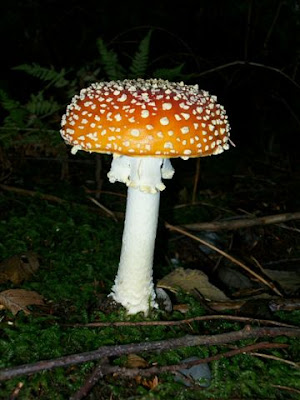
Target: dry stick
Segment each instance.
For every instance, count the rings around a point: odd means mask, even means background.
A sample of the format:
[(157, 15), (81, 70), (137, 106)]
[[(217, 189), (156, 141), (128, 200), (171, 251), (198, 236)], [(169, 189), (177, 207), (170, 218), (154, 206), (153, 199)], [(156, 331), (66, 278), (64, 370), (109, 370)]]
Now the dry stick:
[(100, 362), (98, 366), (96, 367), (92, 373), (86, 380), (84, 384), (80, 388), (74, 395), (70, 397), (70, 400), (80, 400), (86, 397), (88, 394), (98, 381), (99, 379), (103, 378), (107, 370), (110, 366), (107, 359), (106, 358), (104, 362)]
[(300, 394), (300, 390), (296, 389), (297, 388), (287, 387), (289, 386), (276, 385), (272, 384), (271, 386), (275, 388), (276, 388), (292, 392)]
[(188, 324), (199, 321), (216, 320), (222, 319), (223, 320), (228, 320), (236, 322), (253, 323), (283, 327), (294, 328), (298, 328), (295, 326), (275, 321), (245, 317), (240, 317), (228, 315), (206, 315), (204, 316), (193, 317), (188, 319), (167, 321), (143, 321), (135, 322), (127, 321), (105, 322), (96, 322), (84, 324), (68, 324), (65, 326), (80, 327), (92, 327), (90, 328), (99, 327), (126, 327), (133, 326), (131, 327), (142, 326), (176, 326), (184, 324)]
[[(63, 204), (70, 204), (77, 207), (88, 207), (84, 204), (81, 204), (73, 202), (70, 202), (53, 195), (38, 193), (34, 191), (15, 187), (0, 184), (0, 189), (11, 192), (26, 196), (34, 197), (54, 203)], [(118, 217), (123, 219), (123, 213), (119, 213), (119, 212), (114, 213), (109, 210), (105, 207), (101, 205), (101, 207), (97, 201), (97, 203), (98, 207), (102, 209), (107, 214), (108, 214), (115, 219)], [(97, 212), (99, 210), (95, 208), (92, 209), (93, 212)], [(99, 213), (103, 216), (103, 212)], [(94, 198), (92, 201), (95, 202)], [(91, 210), (91, 208), (87, 209)]]
[(93, 198), (88, 196), (87, 198), (96, 205), (104, 211), (109, 217), (113, 218), (115, 222), (118, 222), (118, 220), (113, 212), (103, 205), (100, 202)]
[(137, 353), (151, 351), (161, 351), (173, 349), (181, 347), (188, 347), (204, 345), (219, 345), (252, 338), (285, 336), (294, 337), (300, 337), (300, 328), (252, 328), (248, 325), (243, 330), (214, 335), (187, 335), (183, 337), (157, 341), (151, 342), (145, 342), (121, 345), (105, 346), (99, 348), (93, 351), (65, 356), (55, 359), (40, 361), (38, 362), (0, 370), (0, 381), (2, 381), (19, 376), (52, 369), (58, 367), (64, 367), (89, 361), (101, 360), (106, 357), (117, 356), (133, 353)]
[(156, 375), (167, 372), (175, 372), (182, 369), (190, 368), (193, 366), (219, 360), (222, 358), (232, 357), (239, 354), (245, 354), (254, 350), (276, 348), (285, 348), (290, 347), (285, 344), (263, 342), (243, 347), (209, 357), (173, 365), (151, 367), (146, 369), (136, 368), (128, 368), (116, 366), (104, 365), (98, 365), (83, 385), (69, 400), (81, 400), (88, 394), (99, 379), (108, 374), (117, 374), (122, 376), (131, 378), (137, 376), (147, 376)]
[(250, 355), (253, 356), (269, 359), (277, 361), (288, 364), (297, 369), (300, 369), (300, 365), (298, 363), (291, 361), (283, 359), (282, 358), (267, 354), (258, 353), (254, 352), (249, 352)]
[(194, 240), (195, 240), (217, 252), (234, 263), (238, 265), (261, 282), (263, 283), (271, 289), (278, 295), (282, 297), (284, 297), (283, 296), (278, 289), (274, 286), (272, 282), (268, 282), (265, 278), (253, 271), (243, 263), (210, 243), (190, 233), (183, 229), (176, 226), (174, 226), (166, 222), (165, 224), (166, 228), (180, 233)]
[[(41, 198), (48, 201), (60, 204), (64, 204), (68, 202), (67, 201), (58, 197), (53, 195), (37, 193), (36, 191), (29, 190), (15, 187), (9, 186), (2, 184), (0, 184), (0, 189), (7, 191), (13, 192), (21, 195), (25, 195), (27, 196)], [(70, 204), (74, 204), (76, 203), (72, 203)]]
[(300, 212), (293, 213), (287, 213), (267, 216), (263, 217), (255, 218), (244, 218), (228, 221), (220, 221), (188, 224), (182, 225), (185, 228), (194, 231), (209, 230), (213, 231), (226, 230), (233, 230), (243, 228), (247, 228), (255, 226), (262, 225), (275, 224), (292, 220), (300, 219)]

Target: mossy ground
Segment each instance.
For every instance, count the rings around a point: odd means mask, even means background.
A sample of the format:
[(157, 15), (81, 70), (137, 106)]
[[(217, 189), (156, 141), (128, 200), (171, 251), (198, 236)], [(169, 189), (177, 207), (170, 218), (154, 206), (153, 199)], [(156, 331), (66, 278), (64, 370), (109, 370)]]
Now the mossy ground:
[[(38, 255), (40, 262), (39, 270), (28, 280), (19, 285), (8, 283), (1, 285), (1, 290), (20, 287), (38, 292), (45, 298), (47, 306), (40, 308), (31, 307), (31, 315), (19, 314), (15, 316), (2, 309), (0, 316), (0, 368), (29, 363), (92, 350), (104, 345), (113, 345), (178, 337), (188, 334), (211, 334), (240, 329), (243, 325), (224, 321), (196, 323), (174, 327), (117, 327), (95, 328), (73, 327), (68, 324), (102, 321), (144, 320), (143, 316), (128, 317), (122, 310), (106, 313), (100, 311), (101, 300), (110, 292), (118, 263), (123, 225), (105, 216), (101, 216), (86, 206), (50, 203), (38, 197), (26, 197), (3, 191), (0, 197), (1, 220), (0, 225), (0, 260), (27, 251), (33, 251)], [(250, 355), (242, 354), (210, 363), (212, 382), (209, 388), (202, 389), (196, 385), (190, 389), (175, 381), (172, 374), (159, 375), (159, 384), (152, 390), (133, 379), (108, 376), (98, 382), (89, 399), (166, 399), (174, 397), (180, 399), (299, 399), (299, 393), (280, 389), (274, 385), (300, 390), (300, 370), (278, 361), (258, 358)], [(0, 390), (0, 399), (8, 399), (19, 381), (24, 383), (17, 399), (66, 399), (81, 386), (96, 364), (90, 362), (65, 368), (58, 368), (51, 371), (38, 373), (31, 376), (13, 379), (2, 384)], [(174, 364), (190, 356), (205, 357), (229, 350), (233, 346), (204, 346), (197, 348), (185, 348), (159, 353), (145, 353), (141, 355), (150, 363), (161, 365)], [(175, 301), (189, 305), (188, 313), (183, 316), (178, 310), (169, 315), (159, 312), (149, 315), (149, 319), (179, 319), (202, 315), (206, 312), (195, 298), (181, 293)], [(300, 351), (299, 340), (281, 337), (272, 341), (289, 343), (289, 349), (266, 350), (265, 353), (299, 363)], [(65, 183), (56, 183), (53, 193), (79, 203), (83, 202), (84, 191), (75, 191)], [(275, 318), (299, 325), (300, 317), (298, 311), (278, 314)], [(160, 258), (161, 268), (156, 264), (155, 277), (159, 278), (172, 269)], [(178, 209), (173, 216), (174, 220), (182, 221), (193, 216), (185, 208), (182, 213)], [(113, 205), (114, 198), (105, 197), (101, 200), (114, 208), (124, 209), (124, 199)], [(40, 191), (51, 193), (51, 184), (40, 186)], [(111, 362), (122, 365), (125, 361), (125, 356)], [(240, 346), (255, 342), (248, 339), (235, 345)], [(163, 200), (162, 205), (167, 204), (167, 200)]]

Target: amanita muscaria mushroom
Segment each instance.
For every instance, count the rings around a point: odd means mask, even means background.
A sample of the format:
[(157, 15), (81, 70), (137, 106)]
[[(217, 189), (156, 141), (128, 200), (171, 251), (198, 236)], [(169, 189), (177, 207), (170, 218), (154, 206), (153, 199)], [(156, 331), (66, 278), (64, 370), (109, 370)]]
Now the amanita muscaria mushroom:
[(138, 79), (96, 83), (85, 89), (73, 98), (62, 119), (61, 135), (67, 143), (73, 146), (71, 151), (74, 155), (79, 150), (90, 152), (113, 154), (111, 169), (108, 175), (110, 182), (124, 182), (128, 187), (128, 193), (121, 254), (118, 272), (110, 296), (117, 302), (122, 304), (130, 314), (141, 312), (148, 313), (149, 309), (157, 307), (152, 276), (152, 267), (159, 208), (160, 192), (166, 188), (161, 179), (171, 179), (174, 173), (169, 158), (180, 157), (185, 160), (191, 157), (200, 157), (219, 154), (229, 148), (229, 126), (224, 108), (217, 102), (217, 98), (205, 91), (199, 90), (198, 85), (188, 85), (153, 79), (146, 80)]

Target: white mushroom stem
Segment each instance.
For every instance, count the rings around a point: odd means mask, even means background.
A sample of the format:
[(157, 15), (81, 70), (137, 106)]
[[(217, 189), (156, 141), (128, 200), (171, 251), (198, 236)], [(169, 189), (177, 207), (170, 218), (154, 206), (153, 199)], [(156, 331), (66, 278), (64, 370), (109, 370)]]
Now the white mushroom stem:
[(152, 276), (154, 251), (159, 209), (160, 195), (160, 191), (165, 188), (161, 181), (161, 177), (170, 178), (173, 176), (174, 172), (170, 162), (164, 163), (163, 159), (151, 158), (134, 158), (123, 156), (114, 158), (111, 170), (108, 175), (111, 182), (118, 181), (125, 182), (128, 186), (128, 192), (124, 230), (123, 234), (121, 255), (118, 272), (110, 296), (117, 302), (121, 304), (125, 307), (129, 314), (134, 314), (140, 312), (147, 314), (150, 308), (158, 308), (155, 299), (155, 294)]

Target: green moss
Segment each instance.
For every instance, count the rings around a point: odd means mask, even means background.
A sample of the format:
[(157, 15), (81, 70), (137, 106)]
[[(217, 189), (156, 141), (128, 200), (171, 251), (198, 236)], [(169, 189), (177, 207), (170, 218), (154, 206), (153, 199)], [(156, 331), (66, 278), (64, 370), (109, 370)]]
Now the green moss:
[[(98, 309), (98, 297), (109, 293), (118, 264), (122, 231), (122, 225), (89, 212), (83, 207), (47, 204), (39, 199), (16, 198), (13, 194), (0, 197), (0, 208), (6, 211), (0, 225), (0, 259), (29, 250), (39, 255), (40, 268), (30, 279), (18, 286), (8, 283), (1, 285), (0, 290), (19, 287), (36, 291), (44, 296), (48, 305), (44, 310), (31, 307), (32, 313), (27, 316), (20, 312), (15, 318), (8, 311), (1, 311), (0, 352), (0, 368), (29, 363), (39, 360), (55, 358), (65, 355), (93, 350), (101, 346), (167, 339), (190, 334), (220, 333), (240, 329), (243, 325), (227, 321), (195, 322), (189, 325), (176, 326), (120, 327), (89, 328), (69, 326), (77, 322), (84, 323), (95, 321), (140, 321), (146, 319), (141, 315), (129, 317), (121, 310), (106, 314)], [(195, 386), (192, 390), (174, 381), (174, 376), (170, 374), (159, 375), (159, 384), (153, 391), (134, 380), (124, 380), (120, 377), (105, 377), (95, 388), (91, 398), (104, 398), (165, 399), (173, 397), (177, 399), (229, 399), (235, 397), (248, 399), (297, 399), (295, 393), (281, 391), (271, 385), (281, 385), (300, 389), (299, 371), (290, 366), (274, 360), (267, 360), (244, 354), (210, 363), (212, 374), (212, 385), (205, 390)], [(44, 399), (66, 399), (81, 386), (96, 364), (90, 363), (57, 369), (11, 380), (3, 384), (0, 389), (0, 398), (8, 398), (20, 380), (25, 383), (19, 395), (19, 400)], [(166, 365), (175, 364), (190, 356), (207, 357), (229, 350), (226, 346), (203, 346), (195, 348), (184, 348), (158, 353), (146, 353), (140, 354), (151, 364)], [(282, 358), (299, 361), (299, 340), (288, 338), (275, 338), (276, 342), (289, 344), (289, 348), (265, 352)], [(189, 306), (186, 318), (202, 315), (206, 312), (196, 299), (180, 292), (176, 300)], [(176, 311), (170, 315), (160, 312), (153, 312), (148, 319), (183, 319), (182, 314)], [(277, 317), (285, 321), (299, 322), (298, 312), (290, 313), (279, 312)], [(124, 365), (126, 356), (112, 360), (115, 365)], [(244, 341), (235, 345), (243, 346), (254, 341)]]

